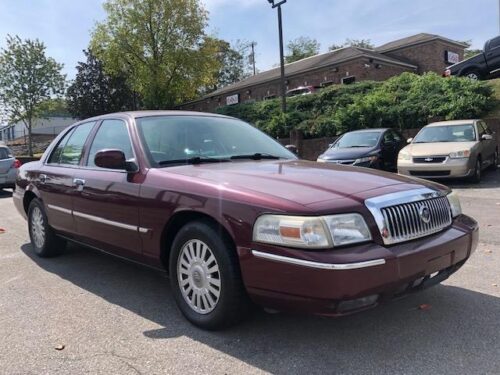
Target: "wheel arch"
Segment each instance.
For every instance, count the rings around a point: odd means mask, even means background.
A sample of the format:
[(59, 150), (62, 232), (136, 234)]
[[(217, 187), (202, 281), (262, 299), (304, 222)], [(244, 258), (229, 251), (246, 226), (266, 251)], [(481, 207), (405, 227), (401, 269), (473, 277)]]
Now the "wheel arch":
[(33, 189), (28, 189), (30, 190), (26, 190), (23, 197), (23, 207), (26, 214), (28, 214), (28, 212), (29, 206), (33, 199), (38, 198), (36, 199), (40, 199), (39, 195), (34, 192)]
[(218, 220), (206, 213), (192, 210), (184, 210), (175, 213), (164, 226), (161, 236), (161, 244), (160, 259), (167, 273), (169, 269), (169, 259), (172, 245), (177, 234), (182, 227), (190, 222), (199, 221), (207, 223), (218, 228), (220, 234), (230, 241), (234, 249), (236, 249), (236, 243), (230, 229)]

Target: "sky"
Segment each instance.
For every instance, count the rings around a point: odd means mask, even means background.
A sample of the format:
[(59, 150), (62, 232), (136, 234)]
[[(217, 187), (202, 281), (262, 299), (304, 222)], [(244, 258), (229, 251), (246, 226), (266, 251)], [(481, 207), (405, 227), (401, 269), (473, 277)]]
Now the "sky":
[[(301, 36), (306, 36), (317, 39), (321, 44), (321, 52), (326, 52), (329, 45), (342, 43), (346, 38), (357, 39), (368, 39), (376, 45), (422, 32), (437, 34), (456, 40), (471, 40), (474, 48), (481, 48), (486, 40), (499, 34), (499, 0), (391, 0), (289, 0), (283, 6), (284, 37), (285, 42)], [(47, 54), (64, 65), (64, 72), (70, 80), (76, 75), (76, 63), (84, 59), (82, 50), (88, 47), (91, 32), (96, 22), (106, 19), (101, 0), (0, 0), (0, 47), (4, 47), (7, 34), (18, 35), (22, 38), (39, 38), (47, 47)], [(253, 41), (257, 43), (256, 52), (257, 68), (261, 71), (268, 69), (279, 62), (277, 15), (266, 0), (201, 0), (209, 12), (209, 22), (207, 33), (232, 42), (239, 40)]]

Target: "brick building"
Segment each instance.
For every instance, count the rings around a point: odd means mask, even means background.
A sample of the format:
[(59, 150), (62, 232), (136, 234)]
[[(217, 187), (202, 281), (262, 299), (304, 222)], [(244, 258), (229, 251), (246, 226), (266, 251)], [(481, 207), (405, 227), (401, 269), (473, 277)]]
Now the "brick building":
[[(463, 59), (466, 46), (462, 43), (436, 35), (422, 33), (385, 44), (372, 50), (356, 47), (347, 47), (311, 57), (286, 65), (285, 70), (287, 90), (303, 86), (325, 87), (334, 84), (349, 84), (355, 82), (367, 80), (381, 81), (405, 72), (414, 72), (420, 74), (431, 71), (441, 74), (448, 66)], [(200, 99), (179, 106), (179, 109), (211, 112), (223, 106), (269, 99), (274, 98), (280, 95), (280, 68), (274, 68), (215, 91)]]

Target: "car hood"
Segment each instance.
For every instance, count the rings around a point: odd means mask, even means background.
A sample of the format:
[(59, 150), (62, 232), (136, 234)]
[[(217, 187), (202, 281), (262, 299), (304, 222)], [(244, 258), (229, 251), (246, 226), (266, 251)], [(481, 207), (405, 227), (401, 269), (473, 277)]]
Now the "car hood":
[(188, 178), (190, 183), (209, 184), (218, 189), (222, 193), (231, 191), (241, 195), (280, 200), (286, 200), (302, 206), (307, 206), (315, 203), (350, 197), (354, 197), (358, 200), (365, 200), (370, 194), (363, 193), (377, 191), (380, 195), (411, 188), (426, 186), (438, 186), (438, 185), (389, 173), (362, 168), (297, 160), (287, 161), (256, 161), (194, 165), (158, 169), (156, 173), (163, 173), (182, 179)]
[(403, 150), (409, 153), (412, 157), (427, 156), (437, 156), (441, 155), (443, 156), (448, 155), (453, 152), (468, 150), (472, 149), (476, 142), (437, 142), (435, 143), (413, 143), (405, 147)]
[(365, 156), (368, 154), (376, 151), (376, 148), (368, 147), (361, 147), (357, 148), (339, 148), (329, 149), (319, 157), (325, 160), (350, 160), (360, 158)]

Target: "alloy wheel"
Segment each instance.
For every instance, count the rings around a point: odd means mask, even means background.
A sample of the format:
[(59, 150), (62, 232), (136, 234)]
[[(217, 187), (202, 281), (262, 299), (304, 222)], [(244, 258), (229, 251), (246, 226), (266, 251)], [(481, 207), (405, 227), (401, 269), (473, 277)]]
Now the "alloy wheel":
[(33, 240), (35, 244), (38, 248), (42, 248), (45, 243), (45, 235), (44, 220), (43, 215), (39, 207), (35, 207), (32, 211), (31, 216), (31, 232)]
[(207, 314), (213, 311), (216, 307), (221, 295), (221, 278), (218, 263), (212, 251), (208, 245), (202, 241), (197, 239), (189, 241), (183, 245), (179, 254), (177, 264), (177, 274), (180, 291), (184, 299), (191, 309), (200, 314)]

